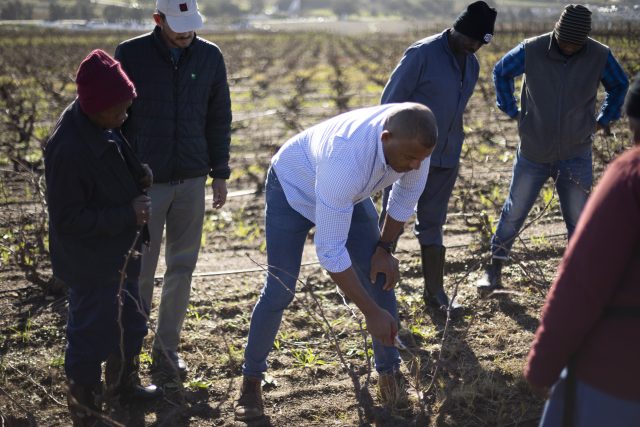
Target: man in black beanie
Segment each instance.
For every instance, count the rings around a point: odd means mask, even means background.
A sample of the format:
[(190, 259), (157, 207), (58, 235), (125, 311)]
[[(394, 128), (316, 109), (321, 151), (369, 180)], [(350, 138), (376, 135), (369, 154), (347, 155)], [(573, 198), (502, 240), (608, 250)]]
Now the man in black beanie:
[[(504, 204), (497, 228), (491, 242), (491, 262), (477, 285), (480, 294), (485, 295), (501, 286), (501, 269), (520, 230), (542, 187), (548, 179), (552, 178), (559, 197), (561, 209), (570, 239), (589, 194), (592, 183), (592, 160), (591, 147), (595, 131), (603, 129), (607, 133), (611, 122), (619, 119), (629, 81), (608, 47), (588, 37), (591, 27), (591, 11), (583, 5), (571, 5), (566, 6), (553, 31), (524, 41), (504, 56), (494, 67), (493, 76), (497, 94), (497, 106), (518, 123), (520, 142), (514, 162), (512, 179), (507, 199)], [(525, 75), (522, 87), (520, 110), (514, 96), (514, 78)], [(597, 89), (600, 83), (605, 87), (606, 95), (598, 116), (595, 115)]]
[[(479, 64), (474, 52), (492, 40), (497, 12), (483, 1), (478, 1), (471, 4), (459, 15), (452, 28), (418, 41), (409, 47), (391, 75), (381, 97), (381, 103), (389, 103), (410, 101), (425, 104), (435, 113), (438, 126), (438, 142), (431, 156), (431, 164), (427, 184), (418, 203), (416, 223), (414, 233), (420, 242), (424, 285), (424, 296), (425, 304), (445, 313), (450, 309), (458, 310), (461, 306), (447, 297), (443, 287), (444, 277), (445, 248), (443, 244), (443, 226), (446, 219), (448, 202), (458, 175), (460, 153), (464, 139), (463, 124), (463, 113), (467, 103), (472, 94), (479, 75)], [(383, 209), (385, 211), (389, 197), (393, 200), (394, 194), (386, 188), (383, 200)]]

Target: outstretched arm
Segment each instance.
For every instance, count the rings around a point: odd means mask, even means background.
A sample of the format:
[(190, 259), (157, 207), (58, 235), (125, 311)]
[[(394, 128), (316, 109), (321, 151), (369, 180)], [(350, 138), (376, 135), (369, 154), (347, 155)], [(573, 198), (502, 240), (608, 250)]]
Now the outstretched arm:
[(397, 325), (396, 321), (390, 313), (378, 306), (365, 290), (353, 268), (351, 267), (341, 272), (329, 272), (331, 277), (345, 294), (360, 310), (365, 316), (368, 330), (372, 336), (376, 338), (386, 346), (393, 346), (397, 330)]

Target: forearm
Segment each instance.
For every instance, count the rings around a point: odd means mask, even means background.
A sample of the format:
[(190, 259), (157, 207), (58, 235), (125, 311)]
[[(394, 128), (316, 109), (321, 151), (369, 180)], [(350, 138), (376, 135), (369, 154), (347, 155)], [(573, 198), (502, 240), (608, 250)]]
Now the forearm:
[(386, 214), (384, 221), (380, 238), (381, 242), (391, 242), (395, 241), (402, 231), (405, 223), (394, 219), (390, 215)]
[(361, 282), (358, 277), (353, 268), (351, 267), (341, 272), (329, 272), (330, 276), (337, 284), (344, 293), (360, 310), (365, 316), (369, 316), (379, 309), (378, 305), (375, 302), (369, 295), (363, 287)]

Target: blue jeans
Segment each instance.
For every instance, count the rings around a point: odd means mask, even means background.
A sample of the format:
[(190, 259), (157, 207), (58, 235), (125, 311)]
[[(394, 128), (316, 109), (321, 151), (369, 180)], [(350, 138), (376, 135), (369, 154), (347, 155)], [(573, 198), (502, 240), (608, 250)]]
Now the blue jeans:
[(517, 236), (542, 187), (549, 178), (553, 178), (559, 199), (562, 213), (570, 239), (575, 228), (581, 212), (588, 198), (592, 184), (592, 159), (591, 150), (579, 156), (570, 159), (558, 161), (551, 163), (539, 163), (528, 160), (518, 151), (514, 162), (512, 178), (507, 199), (504, 204), (496, 232), (491, 241), (491, 250), (493, 258), (507, 259), (513, 243)]
[[(242, 373), (247, 376), (260, 377), (267, 369), (267, 357), (272, 347), (281, 322), (283, 312), (294, 298), (304, 245), (309, 231), (314, 224), (292, 208), (289, 204), (275, 172), (271, 169), (268, 175), (266, 185), (266, 212), (265, 227), (267, 251), (268, 273), (260, 296), (252, 314)], [(362, 284), (377, 304), (397, 319), (397, 305), (394, 291), (386, 291), (382, 289), (384, 278), (381, 274), (375, 284), (370, 284), (369, 278), (370, 264), (379, 237), (378, 216), (372, 201), (369, 199), (354, 206), (351, 225), (346, 246), (357, 274)], [(386, 347), (374, 338), (373, 343), (375, 365), (378, 372), (389, 372), (400, 367), (400, 356), (396, 347)]]
[[(576, 384), (576, 397), (575, 402), (574, 425), (582, 427), (629, 427), (640, 426), (640, 402), (619, 399), (590, 386), (578, 380)], [(562, 427), (564, 407), (566, 382), (564, 377), (566, 374), (566, 370), (551, 390), (550, 396), (545, 405), (539, 427)]]

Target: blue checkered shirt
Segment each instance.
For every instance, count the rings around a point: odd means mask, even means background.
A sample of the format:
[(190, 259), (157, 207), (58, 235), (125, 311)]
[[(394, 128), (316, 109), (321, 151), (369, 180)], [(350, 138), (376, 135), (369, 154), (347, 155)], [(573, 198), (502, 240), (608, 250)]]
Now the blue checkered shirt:
[(394, 219), (404, 222), (410, 218), (426, 183), (430, 162), (430, 157), (423, 161), (419, 169), (405, 173), (396, 172), (387, 164), (382, 147), (381, 136), (388, 111), (399, 104), (387, 104), (379, 106), (360, 109), (345, 113), (314, 126), (288, 140), (272, 159), (272, 164), (291, 207), (316, 225), (314, 241), (320, 264), (330, 272), (342, 272), (352, 265), (346, 246), (354, 205), (365, 200), (379, 191), (393, 184), (387, 212)]

